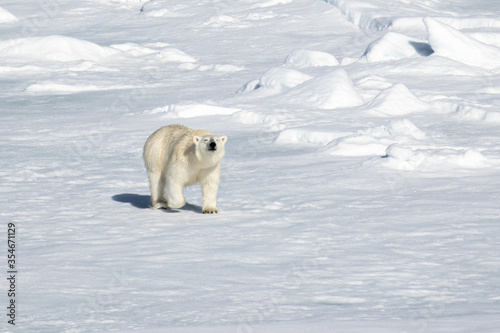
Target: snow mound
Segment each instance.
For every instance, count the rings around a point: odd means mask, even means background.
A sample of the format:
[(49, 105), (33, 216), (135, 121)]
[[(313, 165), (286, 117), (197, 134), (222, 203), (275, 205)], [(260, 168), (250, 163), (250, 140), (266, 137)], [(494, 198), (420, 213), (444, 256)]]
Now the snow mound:
[(259, 88), (260, 88), (260, 79), (255, 79), (246, 83), (235, 92), (238, 93), (247, 93), (255, 90)]
[(158, 54), (161, 59), (162, 62), (173, 62), (192, 63), (197, 62), (197, 60), (191, 56), (182, 51), (178, 49), (172, 48), (166, 48), (159, 51)]
[(483, 120), (486, 122), (494, 123), (496, 124), (500, 124), (500, 112), (488, 112), (485, 116)]
[(144, 12), (144, 16), (149, 17), (156, 17), (154, 18), (163, 17), (175, 17), (178, 15), (172, 14), (166, 9), (160, 9), (158, 10), (150, 10), (146, 12)]
[(429, 34), (428, 41), (436, 55), (442, 56), (469, 65), (489, 69), (493, 69), (500, 68), (500, 48), (486, 44), (475, 39), (464, 33), (453, 28), (452, 27), (428, 17), (423, 19)]
[(14, 74), (19, 75), (33, 76), (34, 73), (42, 73), (46, 71), (46, 68), (39, 66), (27, 65), (24, 65), (20, 66), (0, 66), (0, 74), (3, 75), (10, 75)]
[(356, 133), (348, 136), (337, 139), (330, 143), (327, 147), (326, 152), (331, 155), (352, 157), (359, 156), (380, 156), (384, 155), (386, 148), (390, 142), (383, 139), (381, 140), (369, 135), (360, 133)]
[(269, 11), (265, 12), (257, 13), (252, 13), (248, 14), (247, 19), (251, 21), (266, 20), (274, 18), (278, 15), (273, 12), (274, 11)]
[[(142, 0), (88, 0), (95, 2), (111, 6), (116, 6), (117, 8), (130, 9), (136, 9), (141, 7)], [(152, 1), (147, 1), (150, 2)]]
[(334, 140), (328, 144), (325, 150), (328, 154), (340, 156), (382, 156), (386, 154), (387, 147), (395, 143), (410, 144), (417, 144), (422, 140), (426, 138), (426, 134), (419, 129), (408, 119), (391, 120), (387, 125), (360, 131)]
[(258, 88), (262, 87), (271, 89), (279, 92), (283, 92), (288, 90), (300, 84), (313, 78), (312, 76), (306, 74), (296, 70), (283, 68), (272, 68), (265, 73), (259, 80)]
[(299, 49), (291, 52), (285, 60), (285, 64), (292, 65), (301, 68), (317, 67), (328, 66), (335, 66), (340, 65), (336, 58), (332, 55), (328, 53), (319, 51)]
[(245, 69), (244, 67), (237, 66), (229, 64), (213, 64), (209, 65), (200, 65), (194, 68), (197, 70), (202, 72), (207, 71), (221, 72), (228, 73), (241, 71)]
[(86, 92), (115, 90), (136, 88), (134, 86), (126, 85), (116, 85), (101, 87), (91, 84), (68, 84), (46, 81), (44, 82), (38, 82), (30, 85), (25, 91), (26, 92), (33, 95), (61, 95), (81, 93)]
[(110, 47), (130, 56), (135, 57), (141, 57), (146, 56), (155, 55), (159, 57), (161, 62), (168, 62), (191, 63), (198, 62), (195, 58), (178, 49), (170, 47), (168, 43), (155, 43), (140, 45), (133, 43), (125, 43), (123, 44), (115, 44), (110, 46)]
[(361, 89), (365, 92), (370, 92), (372, 95), (370, 99), (373, 99), (379, 93), (381, 89), (386, 89), (394, 85), (390, 80), (379, 75), (373, 74), (368, 75), (360, 78), (355, 82), (355, 86), (359, 89)]
[(310, 106), (322, 109), (326, 109), (349, 108), (359, 106), (364, 104), (364, 100), (354, 87), (350, 78), (344, 70), (337, 70), (327, 74), (307, 81), (296, 87), (285, 94), (288, 100), (292, 102)]
[(472, 121), (480, 121), (488, 123), (499, 123), (500, 119), (499, 117), (500, 113), (495, 111), (488, 111), (490, 110), (478, 106), (461, 103), (450, 103), (438, 101), (434, 103), (434, 106), (447, 113), (452, 113), (457, 118), (461, 120)]
[(18, 21), (18, 19), (11, 13), (5, 9), (1, 7), (0, 8), (0, 24), (5, 23), (9, 23)]
[(158, 52), (157, 50), (150, 48), (141, 46), (137, 44), (133, 43), (125, 43), (123, 44), (119, 44), (111, 45), (110, 47), (118, 50), (128, 54), (132, 56), (137, 57), (153, 54)]
[(286, 126), (282, 124), (284, 117), (279, 115), (257, 113), (252, 111), (245, 110), (241, 110), (241, 111), (234, 113), (232, 117), (241, 123), (249, 125), (263, 125), (273, 130), (279, 131), (284, 129)]
[(296, 128), (292, 129), (286, 129), (282, 130), (274, 142), (281, 144), (306, 144), (321, 145), (325, 145), (338, 138), (343, 137), (351, 133), (337, 133), (312, 129), (304, 128)]
[(210, 18), (207, 22), (206, 22), (202, 25), (217, 27), (222, 27), (236, 22), (238, 21), (234, 18), (230, 16), (226, 15), (221, 15)]
[(397, 60), (408, 58), (423, 56), (428, 56), (434, 52), (427, 42), (413, 38), (398, 33), (390, 32), (385, 35), (368, 46), (368, 47), (363, 56), (367, 62), (373, 62)]
[(0, 42), (0, 53), (1, 57), (11, 57), (22, 58), (28, 60), (32, 60), (36, 59), (48, 61), (67, 62), (82, 60), (89, 60), (97, 62), (105, 58), (119, 54), (118, 50), (108, 47), (103, 47), (91, 42), (74, 38), (63, 36), (50, 36), (46, 37), (34, 37), (9, 40)]
[(31, 94), (44, 94), (48, 95), (71, 94), (83, 92), (95, 91), (99, 91), (98, 87), (94, 85), (73, 85), (63, 84), (51, 82), (44, 82), (40, 83), (35, 83), (29, 86), (25, 91)]
[(294, 0), (267, 0), (269, 1), (265, 1), (256, 5), (256, 7), (266, 8), (267, 7), (271, 7), (277, 5), (287, 4), (293, 1)]
[(426, 134), (422, 131), (409, 120), (407, 119), (403, 119), (401, 120), (392, 120), (386, 125), (367, 132), (368, 133), (372, 133), (372, 135), (379, 137), (389, 136), (396, 140), (400, 142), (409, 142), (413, 140), (422, 140), (426, 138)]
[(179, 105), (170, 105), (163, 107), (156, 108), (152, 110), (147, 110), (143, 113), (151, 114), (166, 113), (165, 117), (170, 118), (189, 118), (205, 116), (222, 115), (231, 115), (242, 110), (234, 108), (229, 108), (218, 106), (206, 104), (181, 104)]
[(87, 60), (86, 60), (79, 62), (73, 66), (70, 66), (66, 67), (69, 71), (80, 72), (119, 72), (119, 70), (120, 69), (103, 66), (95, 62)]
[(211, 18), (203, 24), (205, 26), (217, 28), (223, 27), (236, 28), (241, 28), (249, 26), (245, 23), (240, 22), (240, 20), (230, 16), (226, 15), (219, 15)]
[(409, 90), (406, 86), (400, 83), (397, 83), (390, 87), (381, 91), (368, 106), (370, 110), (382, 115), (389, 116), (399, 116), (423, 111), (429, 108), (429, 105), (419, 99), (412, 93)]
[(414, 170), (425, 171), (436, 171), (444, 169), (457, 168), (464, 168), (468, 169), (483, 168), (489, 165), (486, 158), (476, 149), (453, 149), (449, 148), (443, 149), (420, 149), (414, 150), (411, 148), (397, 144), (393, 144), (386, 149), (386, 155), (382, 164), (387, 167), (393, 169), (410, 171)]
[[(383, 30), (391, 26), (393, 22), (393, 18), (389, 17), (384, 17), (379, 13), (377, 13), (377, 6), (366, 2), (359, 2), (344, 0), (326, 0), (339, 9), (341, 13), (345, 16), (347, 20), (362, 29), (366, 29)], [(383, 5), (387, 8), (387, 3)]]
[(146, 17), (158, 18), (163, 17), (181, 17), (182, 15), (176, 12), (169, 9), (165, 8), (165, 3), (160, 2), (156, 1), (148, 1), (144, 3), (140, 9), (140, 13)]
[(485, 44), (488, 44), (496, 47), (500, 47), (500, 33), (496, 32), (472, 32), (468, 35), (475, 39)]
[(487, 28), (500, 28), (500, 20), (496, 17), (446, 17), (442, 16), (444, 17), (440, 17), (434, 18), (439, 21), (458, 30), (468, 29)]

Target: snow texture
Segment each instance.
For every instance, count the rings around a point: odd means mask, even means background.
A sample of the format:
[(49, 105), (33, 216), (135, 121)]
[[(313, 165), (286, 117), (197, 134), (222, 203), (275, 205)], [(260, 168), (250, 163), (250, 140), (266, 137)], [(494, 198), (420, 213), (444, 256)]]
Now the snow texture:
[[(0, 9), (0, 215), (5, 227), (0, 246), (7, 253), (7, 223), (16, 224), (16, 327), (7, 323), (7, 261), (5, 256), (1, 332), (274, 332), (462, 332), (491, 333), (500, 331), (500, 130), (500, 8), (495, 1), (363, 0), (208, 0), (187, 2), (179, 0), (3, 0)], [(159, 127), (177, 123), (229, 136), (222, 165), (217, 215), (202, 215), (199, 186), (185, 188), (186, 206), (176, 210), (151, 210), (147, 178), (141, 155), (146, 138)]]
[(0, 52), (3, 57), (22, 59), (26, 62), (34, 62), (40, 60), (62, 62), (70, 62), (80, 60), (89, 60), (97, 62), (105, 58), (117, 54), (117, 51), (107, 47), (102, 47), (94, 43), (65, 36), (51, 36), (47, 37), (32, 37), (9, 40), (0, 42)]
[(337, 59), (332, 55), (325, 52), (310, 50), (295, 50), (289, 54), (285, 61), (285, 64), (290, 64), (290, 65), (302, 68), (316, 67), (329, 66), (335, 66), (339, 65)]
[(421, 56), (428, 56), (435, 52), (426, 41), (413, 38), (394, 32), (389, 32), (368, 46), (364, 56), (368, 62), (389, 61)]
[(436, 54), (445, 57), (470, 65), (488, 69), (496, 69), (500, 68), (500, 48), (481, 42), (445, 24), (428, 17), (423, 19), (429, 34), (428, 40), (433, 50), (435, 50)]
[(0, 8), (0, 24), (7, 23), (11, 23), (17, 21), (19, 20), (11, 13), (5, 9), (1, 7)]

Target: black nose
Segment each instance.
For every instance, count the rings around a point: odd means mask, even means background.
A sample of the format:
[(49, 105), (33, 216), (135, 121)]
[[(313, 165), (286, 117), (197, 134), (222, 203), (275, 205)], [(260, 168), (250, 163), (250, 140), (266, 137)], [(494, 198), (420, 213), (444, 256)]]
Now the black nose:
[(211, 149), (215, 149), (216, 145), (216, 143), (215, 142), (211, 142), (209, 145)]

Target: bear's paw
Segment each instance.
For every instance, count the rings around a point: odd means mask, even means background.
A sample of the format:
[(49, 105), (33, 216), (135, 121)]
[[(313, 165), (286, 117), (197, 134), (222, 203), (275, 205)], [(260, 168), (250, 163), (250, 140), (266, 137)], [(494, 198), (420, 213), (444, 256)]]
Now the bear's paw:
[(203, 208), (203, 214), (215, 214), (213, 213), (217, 214), (218, 213), (218, 209), (215, 207), (205, 207), (207, 208)]
[(164, 202), (159, 202), (155, 203), (156, 204), (150, 206), (150, 208), (154, 210), (161, 209), (167, 209), (168, 207), (166, 203)]

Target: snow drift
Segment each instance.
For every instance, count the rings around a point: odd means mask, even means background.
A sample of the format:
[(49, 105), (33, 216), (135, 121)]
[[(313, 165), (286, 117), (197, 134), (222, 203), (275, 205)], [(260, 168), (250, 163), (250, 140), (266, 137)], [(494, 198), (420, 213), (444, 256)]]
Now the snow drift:
[(156, 108), (152, 110), (146, 110), (144, 113), (148, 114), (165, 113), (165, 117), (170, 118), (188, 118), (204, 116), (223, 115), (231, 115), (241, 110), (240, 109), (230, 108), (207, 104), (191, 103), (184, 103), (186, 104), (173, 105), (169, 105), (164, 107)]
[(301, 68), (317, 67), (328, 66), (335, 66), (340, 65), (336, 58), (332, 55), (328, 53), (319, 51), (309, 50), (299, 49), (301, 50), (296, 50), (290, 53), (286, 59), (285, 64), (292, 65)]
[(469, 169), (484, 168), (490, 165), (487, 160), (477, 149), (452, 149), (448, 148), (426, 149), (414, 149), (397, 144), (393, 144), (386, 149), (386, 155), (382, 161), (382, 165), (389, 168), (408, 171), (413, 171), (417, 170), (427, 172), (434, 172), (449, 169)]
[(436, 55), (445, 57), (473, 66), (489, 69), (496, 69), (500, 68), (500, 48), (491, 45), (485, 44), (447, 25), (429, 17), (425, 17), (424, 21), (429, 34), (428, 39), (430, 44)]
[(266, 88), (274, 90), (278, 92), (283, 92), (288, 90), (308, 80), (312, 79), (312, 76), (309, 75), (296, 70), (279, 67), (273, 68), (264, 73), (259, 80), (258, 87), (261, 88)]
[(324, 149), (326, 153), (339, 156), (373, 156), (371, 155), (381, 156), (385, 155), (387, 147), (395, 143), (414, 144), (420, 144), (426, 138), (426, 134), (418, 128), (408, 119), (389, 121), (387, 125), (368, 129), (361, 130), (353, 134), (337, 138), (328, 144)]
[(413, 38), (394, 32), (389, 32), (379, 39), (369, 45), (363, 56), (368, 62), (391, 61), (420, 56), (429, 56), (434, 52), (427, 42), (419, 39)]
[(289, 102), (315, 107), (321, 109), (328, 109), (347, 108), (359, 106), (364, 104), (364, 100), (354, 87), (349, 75), (343, 70), (337, 70), (330, 73), (307, 81), (291, 90), (285, 94), (286, 98)]
[(17, 17), (5, 9), (1, 7), (0, 8), (0, 24), (5, 23), (9, 23), (18, 21)]
[(297, 128), (285, 129), (281, 131), (275, 141), (276, 143), (283, 144), (304, 144), (321, 145), (325, 145), (337, 138), (346, 136), (351, 133), (338, 133), (318, 130), (314, 128), (310, 129), (306, 127), (301, 128)]
[(33, 60), (35, 61), (39, 60), (61, 62), (69, 62), (81, 60), (89, 60), (97, 62), (111, 56), (116, 55), (120, 52), (114, 48), (100, 46), (94, 43), (87, 41), (65, 36), (50, 36), (46, 37), (34, 37), (24, 38), (2, 41), (0, 41), (0, 57), (9, 57), (17, 59), (21, 59), (27, 61)]
[(404, 85), (400, 83), (398, 83), (390, 87), (381, 91), (368, 106), (370, 110), (382, 115), (389, 116), (406, 115), (412, 113), (424, 111), (429, 108), (429, 105), (419, 99)]

